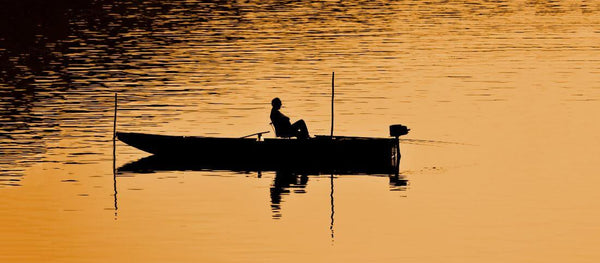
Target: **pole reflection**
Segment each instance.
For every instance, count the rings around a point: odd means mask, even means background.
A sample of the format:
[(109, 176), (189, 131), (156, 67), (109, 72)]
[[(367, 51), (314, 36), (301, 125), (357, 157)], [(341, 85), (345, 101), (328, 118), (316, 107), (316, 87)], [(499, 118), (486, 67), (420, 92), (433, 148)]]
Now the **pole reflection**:
[[(328, 175), (330, 184), (330, 222), (329, 226), (332, 242), (334, 238), (335, 210), (334, 197), (335, 199), (334, 183), (337, 173), (331, 169), (309, 169), (312, 167), (305, 167), (302, 169), (289, 167), (275, 168), (255, 164), (225, 163), (203, 163), (181, 159), (176, 159), (156, 156), (152, 155), (126, 164), (115, 170), (117, 176), (131, 173), (148, 174), (146, 173), (177, 171), (199, 171), (203, 172), (218, 171), (224, 171), (245, 174), (252, 172), (256, 173), (259, 179), (263, 179), (263, 172), (274, 172), (275, 174), (273, 181), (269, 189), (270, 201), (270, 206), (272, 213), (272, 218), (278, 220), (283, 217), (282, 208), (286, 196), (294, 194), (306, 194), (309, 178), (319, 176)], [(397, 173), (393, 174), (382, 174), (366, 173), (363, 171), (355, 171), (344, 169), (344, 173), (338, 176), (355, 175), (362, 175), (379, 177), (384, 176), (389, 176), (389, 191), (406, 191), (410, 182), (402, 175)], [(117, 208), (116, 176), (115, 179), (115, 216)]]

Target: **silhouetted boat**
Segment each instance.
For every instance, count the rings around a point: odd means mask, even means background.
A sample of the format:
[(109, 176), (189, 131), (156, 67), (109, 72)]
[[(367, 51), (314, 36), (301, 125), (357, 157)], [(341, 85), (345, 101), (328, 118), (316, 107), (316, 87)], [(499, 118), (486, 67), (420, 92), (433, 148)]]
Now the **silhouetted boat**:
[(202, 170), (200, 169), (259, 171), (289, 169), (319, 172), (384, 173), (392, 174), (397, 173), (400, 159), (399, 144), (398, 136), (408, 133), (406, 126), (392, 125), (389, 132), (394, 138), (349, 137), (345, 136), (318, 136), (304, 140), (296, 139), (291, 139), (227, 138), (192, 136), (176, 136), (135, 133), (116, 133), (117, 138), (126, 144), (155, 155), (152, 159), (141, 162), (142, 167), (134, 168), (140, 170), (146, 168), (152, 170)]
[(364, 166), (347, 163), (335, 166), (329, 163), (323, 163), (319, 165), (305, 165), (290, 163), (286, 164), (264, 161), (257, 162), (241, 161), (233, 161), (217, 160), (213, 161), (199, 160), (194, 160), (190, 158), (178, 158), (167, 156), (155, 155), (151, 155), (126, 164), (118, 168), (116, 172), (123, 173), (131, 172), (136, 173), (149, 173), (165, 171), (229, 171), (242, 173), (275, 171), (276, 172), (284, 172), (293, 174), (312, 175), (334, 174), (347, 175), (363, 174), (374, 175), (396, 175), (396, 170), (393, 164), (382, 166)]

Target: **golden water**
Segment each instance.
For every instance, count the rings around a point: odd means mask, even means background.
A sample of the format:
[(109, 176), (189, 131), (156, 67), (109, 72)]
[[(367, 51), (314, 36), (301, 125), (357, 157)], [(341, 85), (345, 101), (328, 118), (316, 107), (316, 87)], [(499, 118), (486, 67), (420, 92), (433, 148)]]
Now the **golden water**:
[[(225, 1), (99, 1), (73, 6), (29, 6), (32, 18), (7, 8), (13, 16), (1, 39), (0, 138), (0, 262), (408, 262), (597, 262), (600, 258), (600, 202), (598, 157), (600, 153), (600, 3), (594, 1)], [(304, 118), (312, 134), (330, 133), (330, 77), (336, 71), (335, 134), (386, 137), (389, 124), (403, 123), (413, 130), (403, 138), (401, 172), (409, 185), (399, 187), (384, 176), (334, 176), (332, 197), (330, 176), (309, 176), (306, 186), (292, 183), (277, 208), (269, 197), (275, 173), (238, 173), (223, 171), (176, 171), (145, 174), (123, 173), (113, 181), (112, 131), (114, 92), (119, 94), (118, 131), (236, 137), (270, 129), (268, 117), (272, 97), (283, 99), (283, 112), (294, 120)], [(117, 167), (145, 156), (143, 152), (117, 142)]]

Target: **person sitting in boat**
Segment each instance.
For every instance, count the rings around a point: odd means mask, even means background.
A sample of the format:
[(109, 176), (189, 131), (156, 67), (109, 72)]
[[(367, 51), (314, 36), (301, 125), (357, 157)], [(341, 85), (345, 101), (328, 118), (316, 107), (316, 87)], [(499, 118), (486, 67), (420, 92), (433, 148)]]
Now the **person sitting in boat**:
[(275, 129), (276, 136), (281, 137), (296, 137), (299, 139), (306, 139), (310, 137), (307, 127), (304, 121), (301, 119), (292, 124), (290, 123), (290, 119), (279, 111), (281, 109), (282, 103), (279, 98), (274, 98), (271, 103), (272, 105), (272, 109), (270, 114), (270, 118), (273, 125)]

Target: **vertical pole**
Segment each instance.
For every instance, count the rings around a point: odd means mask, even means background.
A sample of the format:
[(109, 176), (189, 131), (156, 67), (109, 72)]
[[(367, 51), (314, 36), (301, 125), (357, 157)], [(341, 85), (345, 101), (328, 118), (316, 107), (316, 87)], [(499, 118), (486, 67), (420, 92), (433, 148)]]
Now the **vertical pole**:
[[(330, 194), (330, 205), (331, 209), (330, 218), (330, 232), (332, 241), (333, 243), (334, 237), (334, 184), (334, 174), (332, 169), (332, 173), (330, 179), (330, 187), (331, 185)], [(335, 92), (334, 87), (335, 86), (334, 82), (335, 72), (332, 72), (332, 86), (331, 107), (331, 131), (330, 135), (332, 140), (333, 140), (334, 121), (334, 96)]]
[(117, 105), (118, 97), (117, 93), (115, 93), (114, 102), (114, 113), (113, 134), (113, 183), (114, 197), (115, 219), (116, 221), (118, 207), (117, 198), (117, 194), (116, 173), (116, 135), (117, 113)]
[(334, 181), (333, 172), (330, 178), (330, 187), (331, 185), (330, 194), (330, 206), (331, 210), (330, 215), (330, 235), (333, 242), (334, 239), (334, 213), (335, 215), (334, 208), (334, 184), (333, 179)]
[(331, 132), (330, 136), (333, 138), (334, 123), (334, 93), (335, 95), (334, 88), (334, 78), (335, 74), (336, 73), (332, 72), (332, 88), (331, 105)]
[(116, 138), (116, 132), (117, 114), (117, 103), (118, 95), (119, 94), (115, 93), (114, 100), (114, 114), (113, 137), (113, 146), (115, 146)]

